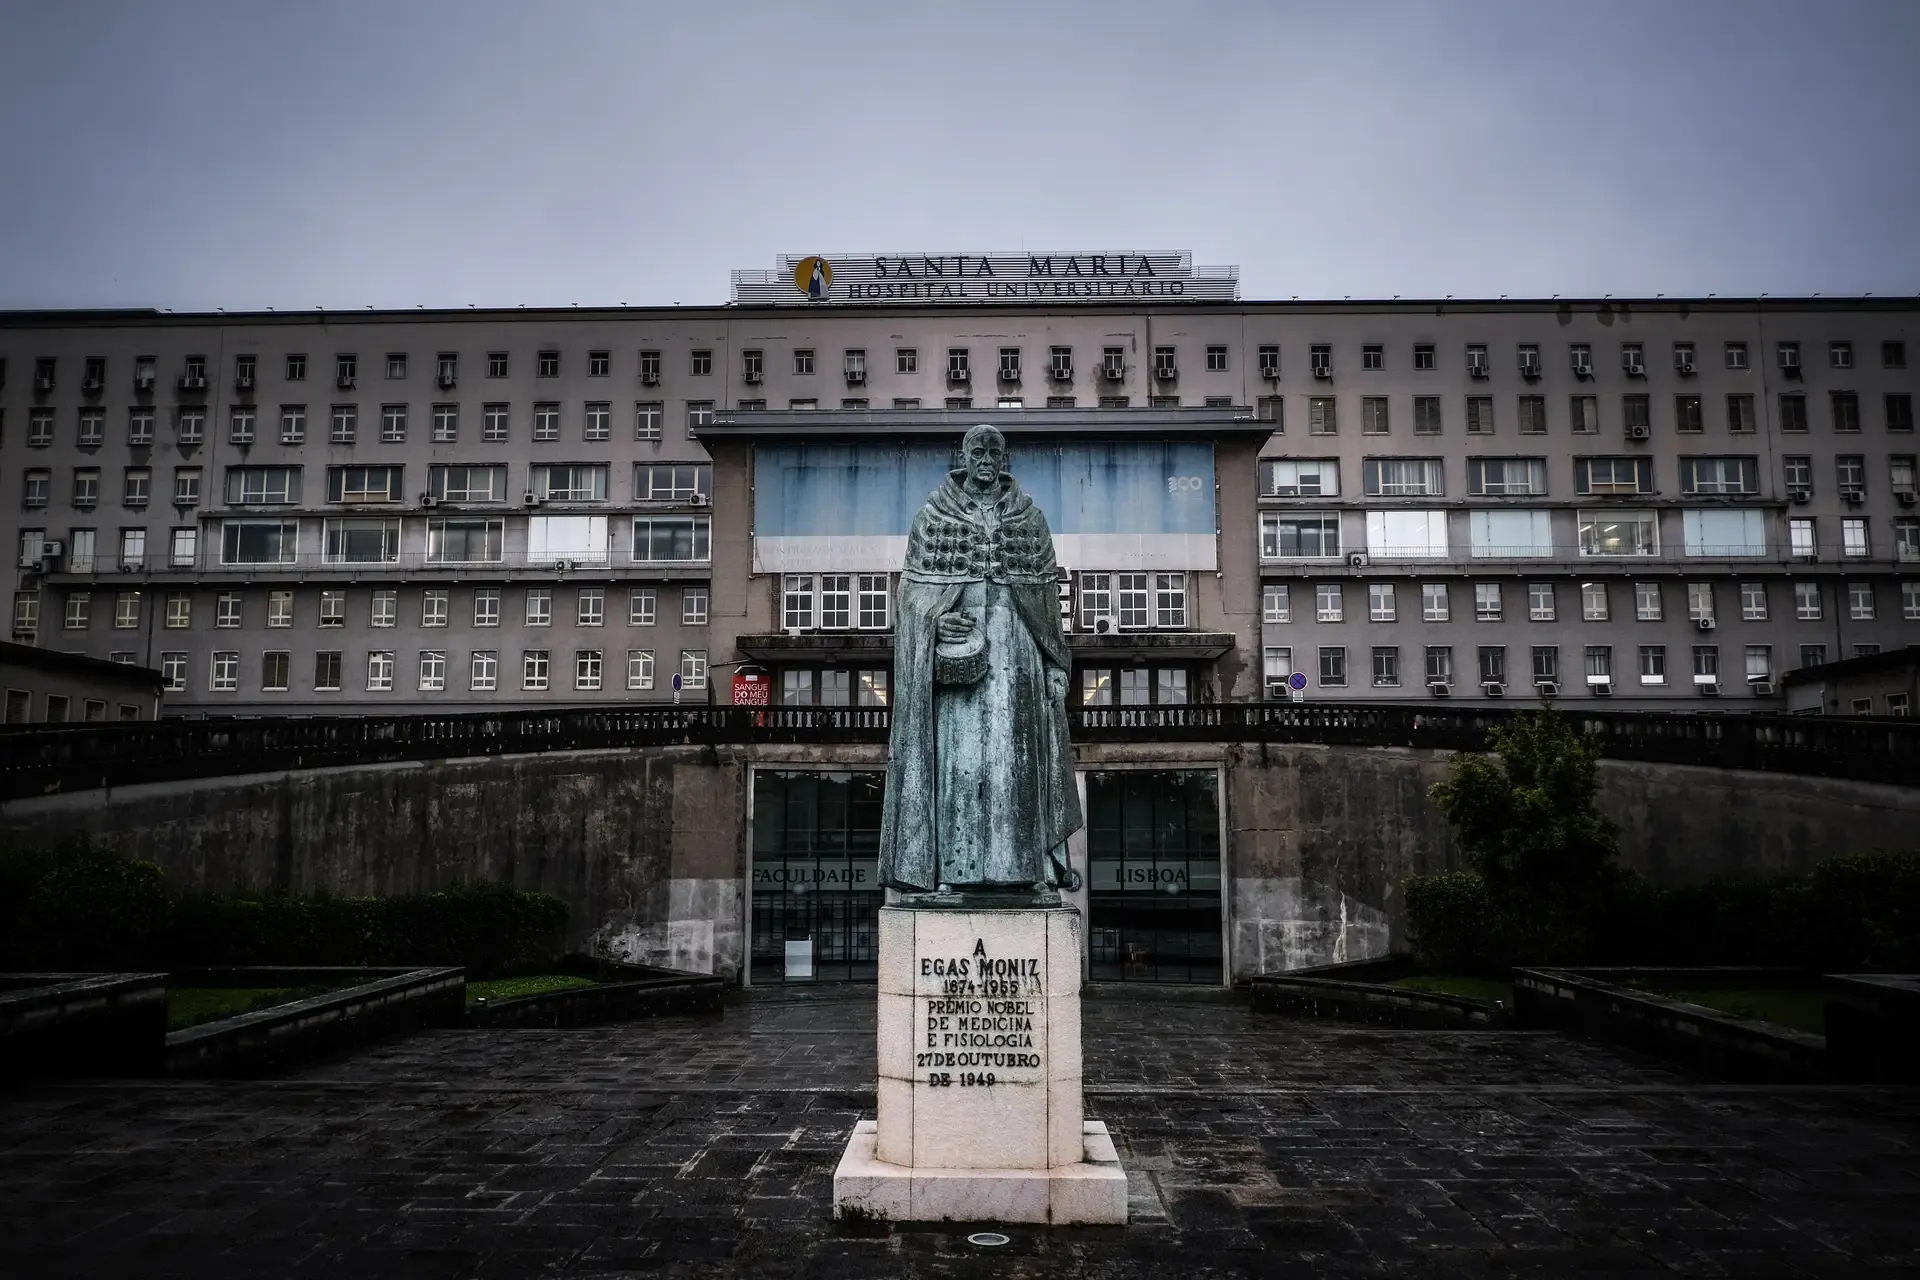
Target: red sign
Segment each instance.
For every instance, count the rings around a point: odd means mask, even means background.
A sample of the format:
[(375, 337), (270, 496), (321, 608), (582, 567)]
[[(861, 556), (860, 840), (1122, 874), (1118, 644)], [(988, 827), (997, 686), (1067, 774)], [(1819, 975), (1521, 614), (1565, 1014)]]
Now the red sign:
[(754, 706), (765, 707), (770, 705), (770, 680), (764, 675), (736, 673), (733, 679), (733, 704), (740, 706)]

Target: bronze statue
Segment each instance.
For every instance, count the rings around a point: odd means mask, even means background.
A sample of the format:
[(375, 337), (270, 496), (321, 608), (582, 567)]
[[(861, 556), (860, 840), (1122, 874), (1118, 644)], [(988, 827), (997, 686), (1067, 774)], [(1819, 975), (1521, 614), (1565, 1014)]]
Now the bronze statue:
[(982, 425), (967, 431), (960, 467), (927, 499), (912, 524), (896, 614), (893, 717), (880, 851), (881, 882), (907, 892), (1027, 891), (1044, 895), (1071, 881), (1065, 841), (1082, 823), (1064, 713), (1071, 662), (1060, 619), (1055, 551), (1046, 518), (1008, 472), (1005, 439), (997, 429)]

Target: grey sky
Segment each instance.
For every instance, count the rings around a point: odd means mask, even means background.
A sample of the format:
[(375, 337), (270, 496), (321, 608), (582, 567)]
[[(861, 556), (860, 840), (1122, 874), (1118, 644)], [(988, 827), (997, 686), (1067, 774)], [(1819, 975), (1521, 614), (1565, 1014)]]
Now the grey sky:
[(1396, 3), (843, 5), (344, 2), (0, 3), (0, 307), (147, 305), (200, 309), (722, 302), (730, 267), (769, 267), (778, 252), (1192, 247), (1199, 262), (1241, 264), (1244, 297), (1920, 292), (1920, 2)]

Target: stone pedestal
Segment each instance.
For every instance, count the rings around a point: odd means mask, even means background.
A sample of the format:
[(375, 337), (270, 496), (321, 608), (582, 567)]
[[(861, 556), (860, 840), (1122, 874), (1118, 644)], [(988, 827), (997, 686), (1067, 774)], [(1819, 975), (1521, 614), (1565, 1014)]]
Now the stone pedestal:
[(1127, 1185), (1104, 1125), (1083, 1119), (1079, 994), (1083, 945), (1081, 919), (1072, 908), (952, 909), (889, 906), (880, 912), (877, 1121), (858, 1124), (835, 1175), (835, 1215), (914, 1220), (1124, 1224)]

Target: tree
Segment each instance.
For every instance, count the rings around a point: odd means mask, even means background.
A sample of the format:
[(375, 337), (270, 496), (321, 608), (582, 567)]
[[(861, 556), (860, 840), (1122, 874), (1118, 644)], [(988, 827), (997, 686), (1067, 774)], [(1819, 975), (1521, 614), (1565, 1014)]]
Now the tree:
[(1598, 746), (1561, 714), (1550, 709), (1522, 714), (1490, 733), (1493, 756), (1462, 753), (1453, 760), (1449, 778), (1433, 786), (1429, 793), (1445, 814), (1474, 871), (1484, 880), (1492, 908), (1508, 925), (1522, 961), (1570, 961), (1590, 954), (1600, 915), (1624, 876), (1617, 864), (1617, 828), (1596, 810)]

